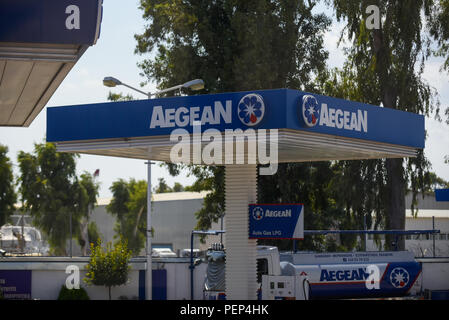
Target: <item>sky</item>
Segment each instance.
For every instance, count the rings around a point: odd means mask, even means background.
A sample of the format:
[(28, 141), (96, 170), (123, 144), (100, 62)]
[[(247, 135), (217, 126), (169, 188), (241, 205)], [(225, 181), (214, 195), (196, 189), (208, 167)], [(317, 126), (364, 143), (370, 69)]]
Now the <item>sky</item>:
[[(106, 102), (109, 91), (116, 93), (130, 94), (137, 98), (146, 98), (123, 86), (112, 88), (103, 87), (102, 80), (105, 76), (113, 76), (130, 85), (137, 87), (144, 79), (139, 75), (140, 71), (136, 63), (148, 57), (134, 54), (135, 43), (134, 34), (142, 33), (146, 23), (142, 17), (142, 11), (138, 9), (139, 0), (104, 0), (103, 7), (103, 16), (100, 37), (95, 45), (88, 49), (73, 68), (61, 84), (47, 104), (46, 107)], [(113, 182), (121, 178), (126, 180), (130, 178), (141, 179), (147, 179), (147, 168), (145, 161), (141, 160), (89, 155), (82, 155), (77, 161), (78, 175), (85, 171), (92, 173), (97, 169), (101, 169), (99, 179), (100, 185), (99, 198), (112, 197), (109, 188)], [(9, 149), (8, 155), (13, 163), (15, 176), (19, 175), (17, 164), (17, 155), (19, 151), (33, 152), (34, 144), (45, 141), (46, 119), (45, 107), (30, 126), (25, 128), (0, 127), (0, 144), (7, 145)], [(426, 119), (427, 136), (425, 154), (431, 162), (434, 171), (441, 177), (449, 181), (449, 164), (444, 164), (444, 156), (449, 154), (449, 126), (443, 122), (439, 122), (432, 119)], [(438, 92), (442, 106), (449, 106), (449, 74), (438, 72), (442, 64), (442, 59), (431, 59), (426, 64), (424, 77)], [(333, 25), (325, 35), (325, 45), (330, 54), (328, 65), (332, 67), (341, 67), (344, 61), (344, 57), (341, 48), (336, 46), (343, 25), (334, 21)], [(164, 178), (171, 187), (176, 181), (188, 186), (195, 181), (194, 177), (188, 176), (186, 172), (177, 177), (171, 177), (167, 171), (156, 163), (152, 168), (152, 175), (151, 182), (154, 187), (157, 183), (159, 178)], [(156, 91), (156, 84), (152, 83), (143, 90), (151, 92)], [(330, 15), (330, 10), (323, 8)]]

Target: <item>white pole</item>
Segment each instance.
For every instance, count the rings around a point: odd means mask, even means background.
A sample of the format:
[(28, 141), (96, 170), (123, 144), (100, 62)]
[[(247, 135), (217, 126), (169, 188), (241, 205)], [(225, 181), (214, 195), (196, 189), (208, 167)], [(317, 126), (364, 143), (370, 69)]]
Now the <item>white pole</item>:
[(226, 267), (225, 271), (227, 300), (257, 300), (257, 240), (248, 238), (249, 223), (248, 204), (257, 202), (257, 165), (249, 164), (247, 165), (227, 165), (225, 168), (225, 190), (226, 230)]
[(147, 179), (147, 228), (146, 236), (147, 240), (146, 249), (147, 258), (146, 271), (146, 300), (152, 300), (152, 264), (151, 235), (152, 237), (151, 230), (151, 172), (151, 166), (152, 162), (149, 160), (147, 163), (148, 178)]

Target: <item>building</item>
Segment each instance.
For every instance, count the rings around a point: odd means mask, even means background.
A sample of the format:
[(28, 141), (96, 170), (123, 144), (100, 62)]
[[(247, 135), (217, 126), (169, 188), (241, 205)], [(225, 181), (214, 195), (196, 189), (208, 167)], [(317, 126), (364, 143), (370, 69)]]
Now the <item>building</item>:
[[(153, 199), (152, 204), (152, 225), (154, 229), (154, 235), (152, 241), (152, 248), (168, 248), (177, 253), (184, 249), (190, 249), (190, 244), (191, 232), (196, 227), (197, 220), (194, 214), (202, 208), (203, 200), (208, 192), (174, 192), (170, 193), (152, 194)], [(38, 239), (31, 239), (27, 232), (35, 229), (32, 224), (32, 218), (28, 215), (13, 215), (11, 218), (11, 225), (7, 225), (3, 226), (3, 245), (9, 247), (4, 249), (10, 252), (18, 252), (19, 243), (16, 237), (12, 236), (12, 231), (16, 230), (20, 233), (22, 225), (26, 231), (25, 240), (27, 249), (34, 248), (37, 240), (39, 240), (40, 246), (39, 252), (45, 255), (48, 251), (48, 245), (45, 241), (45, 234), (41, 234), (37, 229)], [(100, 198), (91, 214), (90, 221), (96, 223), (103, 244), (117, 239), (115, 231), (116, 220), (114, 216), (106, 211), (106, 207), (113, 198)], [(82, 256), (82, 251), (77, 241), (73, 239), (72, 244), (72, 256)], [(194, 237), (194, 248), (203, 250), (207, 249), (207, 245), (202, 245), (198, 236)], [(67, 242), (67, 252), (70, 252), (70, 239)], [(141, 255), (146, 254), (143, 248)], [(8, 249), (10, 247), (15, 249), (12, 251)]]
[[(423, 196), (418, 195), (418, 200), (416, 216), (413, 216), (411, 209), (406, 209), (406, 220), (405, 230), (429, 230), (433, 229), (440, 230), (440, 233), (435, 235), (424, 234), (420, 235), (407, 235), (405, 243), (407, 250), (414, 252), (416, 257), (422, 257), (441, 256), (449, 257), (449, 202), (436, 202), (434, 194)], [(374, 241), (374, 237), (370, 235), (367, 242), (367, 250), (380, 250)], [(406, 197), (406, 208), (410, 208), (412, 199), (409, 193)], [(384, 244), (384, 237), (381, 235), (381, 244)]]
[[(152, 248), (168, 248), (177, 253), (181, 250), (190, 248), (190, 239), (192, 230), (195, 228), (197, 221), (195, 213), (202, 208), (203, 199), (208, 192), (175, 192), (169, 193), (152, 194), (153, 199), (152, 204), (152, 217), (151, 221), (154, 232), (152, 243)], [(114, 229), (116, 221), (113, 215), (107, 213), (106, 208), (112, 198), (99, 199), (90, 219), (95, 222), (104, 242), (113, 241), (115, 234)], [(200, 248), (200, 241), (198, 237), (194, 237), (194, 248)], [(143, 256), (144, 251), (140, 252)]]
[[(152, 224), (155, 232), (152, 240), (153, 248), (168, 248), (178, 254), (184, 249), (190, 249), (191, 232), (195, 229), (197, 220), (194, 214), (201, 209), (207, 192), (175, 192), (169, 193), (153, 194), (152, 209)], [(427, 195), (423, 197), (418, 196), (417, 215), (413, 217), (410, 209), (406, 210), (406, 230), (428, 230), (433, 229), (432, 221), (436, 225), (433, 227), (441, 232), (434, 237), (430, 235), (406, 235), (406, 249), (414, 252), (416, 257), (429, 257), (434, 255), (434, 242), (435, 244), (435, 256), (449, 256), (449, 202), (436, 202), (433, 195)], [(114, 241), (116, 235), (114, 229), (116, 222), (115, 217), (105, 210), (112, 198), (104, 198), (98, 200), (97, 204), (92, 213), (90, 220), (96, 223), (103, 242)], [(207, 236), (202, 244), (198, 236), (194, 238), (194, 249), (206, 250), (213, 243), (223, 241), (226, 245), (226, 233), (221, 236)], [(374, 236), (368, 235), (367, 250), (372, 251), (381, 250), (374, 240)], [(226, 229), (226, 222), (219, 221), (212, 224), (211, 229), (216, 230)], [(81, 255), (81, 250), (76, 240), (72, 241), (74, 257)], [(13, 224), (18, 228), (21, 224), (20, 216), (13, 216)], [(406, 196), (406, 207), (410, 208), (411, 202), (411, 195)], [(31, 227), (29, 220), (25, 218), (25, 227)], [(384, 236), (380, 234), (381, 245), (384, 244)], [(141, 255), (145, 254), (143, 249)], [(45, 241), (45, 235), (42, 236)]]

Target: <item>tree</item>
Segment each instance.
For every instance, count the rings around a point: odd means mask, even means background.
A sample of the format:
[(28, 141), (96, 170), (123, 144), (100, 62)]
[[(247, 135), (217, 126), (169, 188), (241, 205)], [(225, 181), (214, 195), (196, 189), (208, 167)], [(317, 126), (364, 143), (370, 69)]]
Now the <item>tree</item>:
[[(449, 73), (449, 0), (440, 0), (431, 8), (433, 9), (431, 17), (430, 26), (430, 33), (435, 41), (437, 41), (437, 45), (435, 50), (433, 50), (434, 55), (441, 57), (446, 58), (443, 67)], [(449, 108), (447, 108), (445, 112), (446, 118), (446, 124), (449, 124)], [(444, 157), (445, 163), (449, 163), (449, 154)]]
[[(352, 222), (351, 218), (347, 216), (344, 210), (336, 205), (334, 199), (331, 197), (332, 181), (334, 174), (331, 162), (323, 161), (324, 162), (296, 163), (289, 163), (279, 166), (277, 174), (272, 176), (259, 176), (259, 193), (258, 197), (260, 202), (273, 203), (300, 203), (304, 204), (304, 228), (308, 230), (319, 230), (335, 228), (350, 228)], [(298, 249), (305, 250), (324, 251), (330, 249), (324, 236), (308, 236), (303, 241), (298, 242)], [(259, 241), (264, 244), (277, 245), (280, 250), (291, 249), (292, 241), (281, 240), (269, 241)], [(349, 250), (353, 244), (349, 239), (345, 242)]]
[(18, 155), (18, 160), (21, 173), (19, 180), (19, 191), (23, 205), (22, 209), (30, 213), (36, 226), (46, 234), (53, 254), (60, 255), (66, 255), (66, 241), (69, 237), (70, 216), (72, 219), (72, 230), (79, 230), (79, 221), (85, 213), (83, 206), (89, 203), (84, 192), (80, 187), (76, 173), (76, 159), (79, 155), (68, 153), (58, 153), (54, 144), (48, 143), (34, 145), (34, 154), (21, 151)]
[(143, 74), (149, 80), (156, 80), (163, 89), (197, 77), (204, 79), (207, 85), (206, 92), (217, 92), (284, 87), (297, 88), (309, 88), (314, 75), (325, 67), (327, 53), (323, 48), (323, 32), (329, 24), (329, 19), (324, 15), (311, 13), (317, 1), (274, 1), (262, 0), (240, 1), (234, 0), (206, 1), (159, 1), (141, 0), (140, 7), (143, 11), (143, 18), (150, 22), (143, 33), (135, 36), (137, 42), (136, 53), (144, 54), (156, 51), (154, 60), (146, 59), (139, 64)]
[(126, 240), (133, 255), (138, 255), (141, 250), (145, 246), (146, 232), (146, 222), (145, 215), (147, 211), (147, 184), (145, 180), (136, 181), (135, 179), (131, 179), (127, 182), (120, 178), (119, 180), (114, 182), (110, 188), (113, 195), (113, 198), (106, 208), (107, 211), (117, 217), (117, 221), (115, 230), (118, 235)]
[[(80, 222), (79, 224), (80, 228), (77, 233), (78, 239), (83, 255), (87, 255), (87, 250), (88, 244), (90, 240), (96, 241), (98, 237), (92, 238), (89, 237), (89, 218), (91, 213), (94, 208), (99, 191), (99, 186), (98, 182), (95, 182), (95, 176), (87, 172), (84, 172), (80, 177), (79, 182), (79, 186), (80, 190), (78, 194), (79, 196), (78, 200), (79, 202), (80, 210), (83, 214), (80, 218)], [(97, 228), (93, 226), (90, 228), (94, 231), (92, 228)]]
[[(426, 116), (438, 115), (440, 107), (434, 92), (423, 79), (424, 64), (430, 54), (430, 35), (423, 32), (423, 28), (432, 18), (433, 7), (438, 5), (438, 1), (391, 1), (387, 0), (350, 2), (342, 0), (328, 0), (327, 3), (332, 3), (338, 20), (345, 21), (346, 25), (342, 37), (346, 36), (352, 46), (346, 48), (347, 60), (342, 70), (332, 72), (323, 89), (326, 94), (395, 109), (422, 114)], [(413, 196), (413, 204), (416, 204), (417, 194), (425, 189), (429, 182), (427, 173), (430, 164), (421, 151), (416, 158), (402, 159), (369, 160), (362, 163), (344, 162), (339, 165), (345, 177), (341, 182), (346, 187), (348, 199), (341, 199), (358, 217), (369, 216), (374, 210), (377, 223), (388, 229), (405, 229), (405, 193), (409, 182)], [(379, 9), (379, 26), (373, 29), (366, 28), (366, 8), (374, 3)], [(350, 186), (359, 186), (363, 182), (363, 192), (360, 197), (360, 190)], [(404, 249), (406, 240), (402, 239), (397, 247)], [(391, 241), (386, 241), (387, 248), (392, 248)], [(353, 196), (359, 199), (355, 204)]]
[(89, 262), (86, 267), (87, 271), (84, 281), (88, 284), (108, 287), (108, 292), (109, 300), (111, 300), (111, 291), (112, 287), (123, 285), (128, 281), (128, 276), (130, 268), (129, 263), (131, 256), (131, 251), (128, 249), (126, 240), (121, 239), (113, 247), (111, 242), (107, 243), (106, 249), (102, 248), (100, 239), (99, 238), (97, 245), (91, 244), (91, 254)]
[(429, 184), (429, 188), (424, 192), (433, 194), (435, 190), (436, 189), (440, 189), (449, 188), (449, 182), (438, 176), (433, 172), (429, 172), (428, 174), (428, 178), (430, 182)]
[(185, 191), (185, 187), (181, 184), (179, 182), (175, 182), (175, 183), (172, 189), (174, 193), (175, 192), (180, 192)]
[[(437, 47), (433, 51), (436, 56), (445, 57), (446, 59), (444, 63), (443, 68), (447, 71), (449, 71), (449, 0), (440, 0), (435, 2), (430, 7), (431, 11), (429, 25), (430, 23), (430, 33), (434, 40), (437, 41)], [(449, 116), (449, 108), (445, 115)], [(449, 117), (448, 118), (448, 124), (449, 122)]]
[[(328, 55), (323, 46), (323, 34), (331, 21), (323, 14), (313, 14), (316, 1), (278, 1), (258, 0), (244, 1), (230, 0), (208, 1), (159, 1), (141, 0), (140, 5), (144, 19), (150, 22), (143, 33), (135, 36), (137, 42), (136, 53), (141, 54), (154, 53), (154, 59), (145, 59), (139, 65), (147, 81), (156, 80), (161, 89), (169, 87), (193, 78), (202, 78), (207, 85), (202, 93), (212, 93), (286, 87), (315, 92), (314, 78), (325, 70), (325, 62)], [(172, 174), (178, 174), (181, 168), (185, 168), (198, 179), (189, 189), (193, 191), (210, 190), (203, 202), (203, 208), (196, 213), (198, 220), (196, 229), (207, 229), (224, 214), (224, 167), (216, 166), (180, 166), (168, 163), (167, 167)], [(268, 194), (263, 191), (265, 187), (270, 188), (269, 184), (259, 183), (259, 194)], [(307, 168), (310, 164), (296, 164), (296, 168)], [(314, 197), (303, 193), (304, 197)], [(280, 168), (289, 166), (281, 164)]]
[(102, 238), (101, 237), (101, 235), (98, 229), (98, 228), (97, 224), (93, 221), (91, 221), (88, 225), (88, 237), (89, 243), (91, 243), (95, 246), (99, 245), (98, 244), (98, 239)]
[(164, 193), (173, 192), (173, 189), (170, 187), (169, 187), (164, 178), (159, 178), (158, 180), (159, 182), (157, 186), (155, 187), (154, 192), (157, 193)]
[(107, 100), (112, 101), (129, 101), (134, 100), (134, 97), (132, 95), (128, 94), (125, 96), (124, 97), (122, 93), (115, 93), (109, 92), (107, 99)]
[(14, 189), (14, 177), (12, 167), (12, 163), (7, 155), (8, 151), (8, 147), (6, 146), (0, 145), (0, 227), (5, 224), (8, 220), (9, 216), (14, 213), (15, 209), (15, 205), (17, 198), (16, 193)]
[(127, 204), (130, 198), (130, 192), (128, 187), (128, 183), (122, 179), (117, 180), (119, 181), (114, 181), (109, 189), (111, 191), (113, 196), (111, 201), (106, 207), (107, 212), (111, 213), (117, 218), (117, 222), (116, 227), (118, 234), (123, 234), (122, 226), (124, 225), (125, 221), (125, 216), (128, 212), (128, 208), (126, 204)]

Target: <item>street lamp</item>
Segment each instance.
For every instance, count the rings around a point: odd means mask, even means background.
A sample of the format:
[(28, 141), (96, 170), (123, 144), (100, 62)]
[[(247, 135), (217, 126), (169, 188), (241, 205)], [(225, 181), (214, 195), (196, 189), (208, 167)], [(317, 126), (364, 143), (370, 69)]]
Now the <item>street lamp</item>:
[(172, 91), (184, 88), (188, 88), (192, 90), (196, 91), (200, 90), (204, 88), (204, 81), (201, 79), (197, 79), (186, 82), (182, 84), (165, 89), (152, 93), (149, 92), (147, 93), (129, 85), (128, 85), (113, 77), (105, 77), (103, 80), (103, 84), (108, 87), (114, 87), (118, 85), (122, 85), (134, 90), (145, 95), (150, 99), (153, 96)]
[[(152, 297), (152, 261), (151, 238), (151, 170), (151, 166), (152, 162), (148, 160), (147, 165), (147, 169), (148, 179), (147, 183), (148, 187), (147, 192), (147, 229), (146, 233), (147, 241), (147, 253), (146, 283), (146, 299), (151, 301)], [(188, 88), (195, 91), (200, 90), (204, 88), (204, 81), (200, 79), (191, 80), (182, 84), (153, 93), (147, 93), (124, 83), (117, 79), (111, 76), (103, 78), (103, 84), (108, 87), (114, 87), (118, 85), (123, 85), (127, 87), (145, 95), (150, 99), (153, 96), (171, 91), (177, 90), (183, 88)]]

